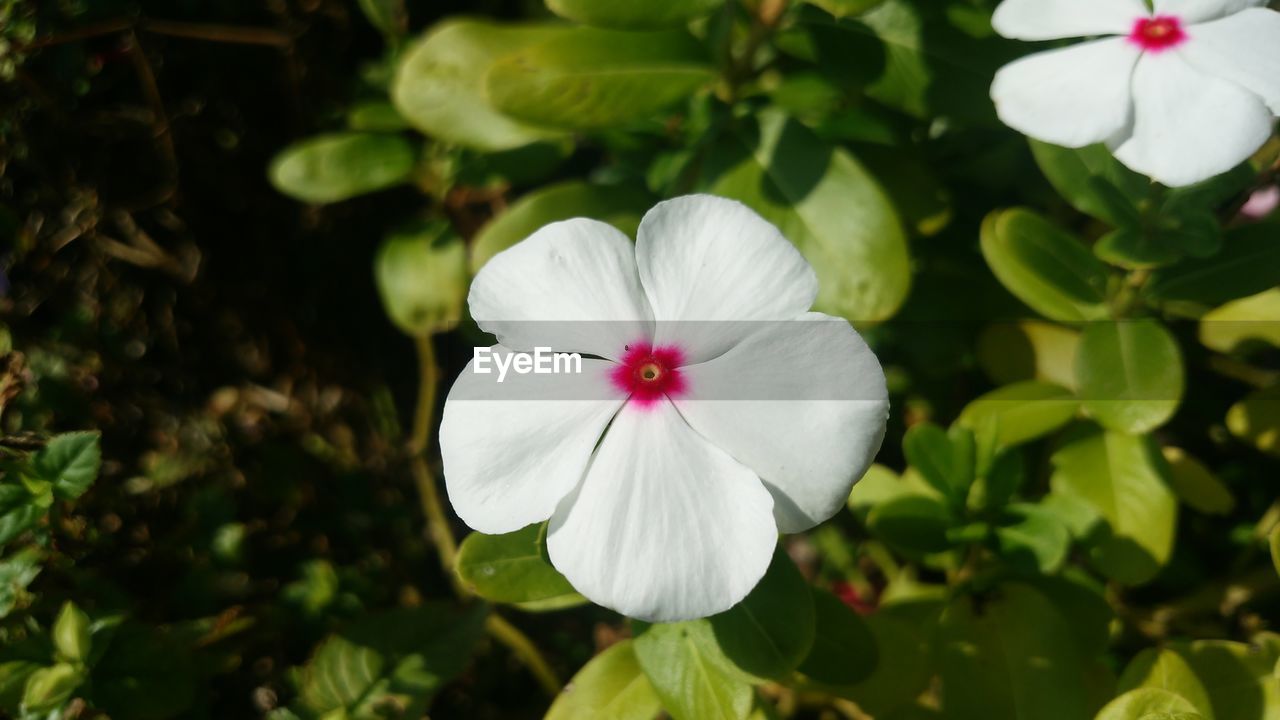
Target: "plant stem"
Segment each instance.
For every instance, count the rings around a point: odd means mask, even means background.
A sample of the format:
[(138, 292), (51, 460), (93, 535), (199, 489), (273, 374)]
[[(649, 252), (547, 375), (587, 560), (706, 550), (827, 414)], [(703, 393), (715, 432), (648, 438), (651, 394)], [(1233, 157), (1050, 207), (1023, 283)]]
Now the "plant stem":
[(516, 658), (523, 663), (550, 697), (556, 697), (561, 691), (561, 685), (555, 673), (550, 667), (535, 644), (517, 628), (499, 615), (492, 613), (486, 618), (485, 625), (486, 631), (496, 640), (508, 647)]

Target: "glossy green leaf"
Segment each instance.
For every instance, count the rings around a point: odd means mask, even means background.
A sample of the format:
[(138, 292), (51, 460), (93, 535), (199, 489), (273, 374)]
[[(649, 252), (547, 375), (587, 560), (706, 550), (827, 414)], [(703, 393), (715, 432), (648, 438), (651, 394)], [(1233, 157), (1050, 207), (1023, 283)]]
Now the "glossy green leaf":
[(704, 164), (702, 190), (740, 200), (775, 224), (800, 250), (817, 272), (820, 289), (814, 309), (858, 322), (880, 321), (893, 315), (905, 300), (911, 281), (905, 234), (895, 211), (878, 183), (850, 153), (823, 143), (801, 124), (775, 112), (763, 112), (757, 116), (758, 124), (746, 123), (728, 132), (712, 147)]
[(751, 710), (753, 693), (750, 683), (741, 677), (718, 647), (708, 621), (693, 621), (682, 623), (652, 625), (636, 638), (634, 648), (640, 665), (662, 701), (663, 708), (676, 720), (743, 720)]
[(312, 203), (334, 203), (404, 183), (409, 180), (415, 168), (416, 154), (413, 145), (406, 139), (397, 135), (349, 132), (312, 136), (287, 147), (272, 160), (269, 170), (270, 181), (277, 190), (297, 200)]
[(1075, 358), (1080, 332), (1052, 323), (1034, 320), (1000, 322), (988, 326), (979, 337), (977, 350), (979, 363), (990, 378), (997, 384), (1006, 385), (1025, 380), (1037, 380), (1071, 389), (1075, 387)]
[(545, 716), (545, 720), (651, 720), (661, 712), (661, 703), (651, 684), (640, 668), (631, 640), (622, 640), (593, 658), (578, 672), (555, 700)]
[(1188, 702), (1206, 720), (1215, 720), (1207, 691), (1186, 660), (1176, 652), (1167, 649), (1147, 648), (1134, 657), (1126, 667), (1118, 681), (1118, 692), (1123, 693), (1140, 688), (1155, 688), (1176, 694)]
[(995, 275), (1008, 290), (1033, 309), (1048, 318), (1065, 322), (1076, 322), (1101, 319), (1108, 316), (1106, 301), (1107, 274), (1105, 266), (1077, 239), (1026, 208), (991, 212), (983, 222), (980, 239), (983, 254)]
[(946, 535), (954, 520), (944, 501), (923, 495), (903, 495), (891, 499), (873, 508), (868, 516), (868, 525), (874, 535), (900, 550), (911, 553), (927, 553), (945, 551), (950, 545)]
[(469, 281), (465, 246), (446, 222), (423, 222), (397, 230), (386, 237), (376, 253), (374, 264), (374, 275), (386, 313), (402, 331), (417, 337), (424, 337), (454, 327), (461, 318)]
[(738, 668), (754, 679), (785, 679), (807, 655), (814, 642), (815, 611), (808, 585), (784, 549), (779, 546), (764, 577), (745, 599), (733, 607), (709, 619), (716, 640), (725, 656)]
[(1162, 450), (1165, 459), (1169, 466), (1169, 481), (1170, 485), (1181, 501), (1197, 511), (1208, 514), (1222, 515), (1230, 513), (1235, 505), (1235, 499), (1225, 484), (1202, 463), (1179, 448), (1165, 446)]
[(1072, 628), (1045, 597), (1026, 584), (1006, 583), (980, 602), (964, 594), (953, 600), (942, 617), (939, 640), (943, 701), (948, 717), (994, 720), (1088, 720), (1081, 660), (1072, 641)]
[(61, 499), (69, 500), (77, 498), (86, 491), (96, 478), (101, 466), (100, 435), (95, 432), (76, 432), (57, 435), (32, 458), (32, 469), (41, 480), (51, 483), (54, 494)]
[(1076, 149), (1065, 148), (1034, 140), (1029, 140), (1033, 155), (1041, 170), (1060, 195), (1078, 210), (1117, 227), (1136, 224), (1139, 219), (1138, 204), (1152, 193), (1152, 184), (1147, 178), (1125, 167), (1102, 144)]
[(1182, 357), (1176, 341), (1160, 322), (1153, 320), (1129, 320), (1092, 323), (1084, 329), (1078, 349), (1076, 365), (1079, 392), (1085, 411), (1109, 429), (1130, 433), (1144, 433), (1163, 425), (1172, 417), (1182, 398), (1185, 382)]
[(1007, 562), (1026, 571), (1050, 574), (1055, 573), (1065, 560), (1070, 547), (1071, 537), (1067, 527), (1051, 512), (1029, 503), (1018, 503), (1007, 507), (1004, 518), (995, 531), (995, 538), (998, 551)]
[(555, 135), (559, 132), (528, 124), (502, 114), (491, 105), (485, 91), (485, 76), (497, 60), (504, 55), (556, 36), (564, 30), (549, 24), (504, 25), (482, 20), (447, 20), (435, 26), (402, 55), (391, 89), (392, 100), (402, 116), (419, 130), (433, 137), (486, 151), (507, 150)]
[(1235, 437), (1249, 443), (1262, 452), (1275, 456), (1280, 456), (1280, 385), (1275, 385), (1251, 393), (1230, 407), (1226, 416), (1226, 426)]
[(1021, 444), (1053, 432), (1075, 418), (1080, 403), (1069, 390), (1049, 383), (1037, 381), (1026, 381), (1005, 386), (979, 396), (963, 409), (957, 423), (980, 434), (984, 431), (993, 433), (997, 444), (1004, 447)]
[(1053, 473), (1050, 481), (1054, 492), (1073, 496), (1083, 501), (1107, 521), (1111, 533), (1093, 546), (1094, 562), (1111, 578), (1129, 584), (1140, 584), (1149, 581), (1168, 559), (1172, 551), (1177, 515), (1177, 504), (1166, 480), (1167, 467), (1150, 438), (1122, 434), (1084, 426), (1052, 455)]
[(962, 426), (949, 432), (929, 422), (916, 424), (908, 429), (903, 440), (903, 451), (909, 463), (933, 488), (956, 504), (963, 504), (974, 477), (974, 435)]
[(1141, 688), (1127, 692), (1109, 703), (1098, 714), (1095, 720), (1210, 720), (1196, 712), (1195, 706), (1188, 700), (1172, 692), (1155, 688)]
[(494, 255), (514, 245), (549, 223), (579, 217), (585, 217), (610, 223), (629, 236), (634, 237), (643, 213), (652, 205), (652, 200), (645, 192), (629, 187), (594, 185), (577, 181), (570, 181), (544, 187), (523, 196), (479, 231), (474, 241), (470, 263), (472, 272), (477, 272)]
[(1273, 672), (1280, 657), (1280, 636), (1264, 633), (1254, 639), (1254, 643), (1250, 644), (1220, 640), (1200, 640), (1188, 643), (1177, 643), (1172, 646), (1188, 663), (1208, 694), (1214, 717), (1218, 720), (1231, 720), (1238, 718), (1253, 720), (1280, 720), (1280, 684)]
[(816, 631), (811, 648), (799, 667), (799, 671), (812, 681), (831, 686), (852, 686), (868, 678), (877, 667), (880, 651), (866, 621), (832, 593), (814, 588), (812, 594), (816, 617)]
[(708, 14), (723, 4), (724, 0), (652, 0), (642, 3), (618, 2), (614, 0), (546, 0), (548, 8), (558, 15), (587, 25), (625, 30), (630, 29), (653, 29), (680, 26), (695, 18)]
[(510, 116), (538, 125), (576, 129), (604, 128), (652, 116), (691, 95), (714, 78), (702, 47), (683, 31), (636, 33), (578, 27), (560, 30), (552, 39), (510, 50), (495, 62), (485, 78), (485, 90), (494, 107)]
[(1274, 241), (1280, 234), (1280, 227), (1274, 222), (1235, 227), (1227, 232), (1221, 251), (1212, 257), (1204, 259), (1192, 258), (1154, 273), (1145, 287), (1146, 294), (1155, 300), (1181, 308), (1203, 311), (1233, 300), (1257, 294), (1280, 284), (1280, 244)]
[(67, 601), (62, 606), (53, 626), (52, 637), (56, 651), (61, 659), (70, 662), (84, 662), (89, 656), (91, 647), (90, 634), (90, 622), (88, 616), (71, 601)]
[(1224, 353), (1247, 353), (1252, 350), (1280, 348), (1280, 288), (1273, 288), (1262, 293), (1229, 302), (1204, 314), (1200, 319), (1199, 330), (1199, 340), (1208, 348)]
[(457, 574), (481, 597), (495, 602), (519, 604), (529, 609), (556, 609), (581, 604), (586, 601), (549, 562), (542, 548), (542, 525), (533, 525), (514, 532), (500, 535), (470, 534), (461, 543), (456, 562)]

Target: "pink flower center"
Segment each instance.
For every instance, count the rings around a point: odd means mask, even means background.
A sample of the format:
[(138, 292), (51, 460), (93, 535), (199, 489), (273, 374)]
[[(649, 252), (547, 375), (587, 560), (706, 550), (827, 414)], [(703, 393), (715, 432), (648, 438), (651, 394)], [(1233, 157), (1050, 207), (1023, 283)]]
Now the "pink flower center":
[(1147, 51), (1156, 52), (1172, 48), (1184, 42), (1188, 37), (1182, 26), (1181, 20), (1177, 16), (1162, 15), (1149, 18), (1141, 18), (1135, 21), (1133, 28), (1129, 36), (1129, 40)]
[(622, 361), (610, 371), (610, 378), (615, 387), (629, 395), (631, 400), (643, 407), (651, 405), (664, 396), (672, 397), (682, 395), (687, 386), (679, 368), (684, 364), (684, 353), (676, 346), (653, 346), (647, 342), (634, 342), (626, 346)]

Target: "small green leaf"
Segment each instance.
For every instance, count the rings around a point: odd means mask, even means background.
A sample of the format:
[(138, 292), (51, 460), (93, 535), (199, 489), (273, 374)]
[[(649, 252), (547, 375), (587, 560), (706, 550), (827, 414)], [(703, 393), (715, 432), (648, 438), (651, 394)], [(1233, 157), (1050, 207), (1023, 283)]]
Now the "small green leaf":
[(903, 495), (891, 499), (873, 508), (868, 517), (868, 526), (873, 534), (898, 549), (910, 553), (924, 553), (941, 552), (951, 546), (946, 533), (953, 523), (953, 518), (945, 503), (932, 497), (917, 495)]
[(1192, 258), (1154, 273), (1144, 289), (1148, 296), (1165, 304), (1200, 312), (1233, 300), (1257, 294), (1280, 284), (1280, 244), (1274, 241), (1280, 233), (1280, 226), (1273, 222), (1241, 226), (1227, 231), (1220, 253), (1206, 259)]
[(1275, 456), (1280, 456), (1280, 385), (1275, 385), (1251, 393), (1230, 407), (1226, 416), (1226, 427), (1236, 437), (1251, 444), (1262, 452)]
[(1186, 699), (1172, 692), (1155, 688), (1139, 688), (1126, 693), (1107, 704), (1098, 714), (1094, 720), (1211, 720), (1196, 712), (1195, 706)]
[(644, 30), (680, 26), (695, 18), (708, 14), (723, 4), (724, 0), (649, 0), (644, 3), (618, 2), (614, 0), (547, 0), (547, 7), (556, 14), (583, 24), (606, 28)]
[(40, 503), (38, 498), (21, 485), (13, 484), (0, 484), (0, 546), (4, 545), (34, 525), (45, 513), (47, 508)]
[(1140, 688), (1155, 688), (1176, 694), (1187, 701), (1206, 720), (1215, 720), (1207, 691), (1188, 663), (1177, 653), (1169, 649), (1147, 648), (1134, 657), (1119, 678), (1117, 692), (1123, 693)]
[(982, 252), (993, 272), (1007, 289), (1030, 307), (1048, 318), (1065, 322), (1078, 322), (1105, 318), (1109, 314), (1106, 302), (1107, 270), (1078, 239), (1026, 208), (991, 212), (983, 223), (981, 234)]
[(1185, 380), (1181, 353), (1175, 340), (1159, 321), (1145, 320), (1094, 322), (1083, 331), (1076, 360), (1077, 382), (1084, 410), (1109, 429), (1135, 434), (1147, 432), (1161, 426), (1172, 417), (1182, 398)]
[(622, 640), (591, 659), (574, 677), (553, 703), (543, 720), (652, 720), (662, 710), (660, 701), (651, 684), (640, 668), (631, 640)]
[(1165, 266), (1177, 261), (1182, 255), (1180, 246), (1164, 233), (1151, 228), (1133, 227), (1123, 227), (1112, 231), (1100, 238), (1093, 248), (1095, 255), (1101, 260), (1126, 269), (1148, 269)]
[(485, 89), (495, 108), (512, 117), (537, 125), (575, 129), (606, 128), (649, 117), (691, 95), (714, 78), (701, 46), (683, 31), (640, 33), (577, 27), (560, 30), (553, 39), (512, 49), (494, 62), (485, 79)]
[(91, 647), (90, 632), (90, 622), (88, 616), (71, 601), (65, 601), (54, 624), (52, 635), (55, 648), (61, 659), (70, 662), (84, 662), (89, 656)]
[(1247, 353), (1253, 350), (1280, 348), (1280, 287), (1255, 295), (1229, 302), (1204, 314), (1199, 323), (1199, 340), (1208, 348), (1224, 353)]
[(650, 626), (634, 641), (635, 652), (641, 666), (662, 701), (663, 708), (676, 720), (743, 720), (751, 710), (753, 695), (751, 685), (736, 672), (728, 659), (720, 651), (708, 622), (703, 620)]
[(1150, 580), (1168, 559), (1172, 551), (1177, 517), (1177, 503), (1165, 480), (1167, 467), (1150, 438), (1103, 431), (1092, 427), (1083, 427), (1052, 455), (1053, 472), (1050, 482), (1054, 492), (1073, 496), (1084, 501), (1109, 523), (1110, 534), (1093, 546), (1094, 562), (1111, 578), (1129, 584), (1141, 584)]
[(980, 434), (984, 431), (994, 433), (995, 443), (1001, 447), (1009, 447), (1033, 440), (1057, 430), (1074, 418), (1080, 403), (1069, 390), (1053, 384), (1037, 381), (1026, 381), (1005, 386), (984, 394), (972, 401), (962, 410), (957, 423)]
[(469, 534), (462, 543), (457, 558), (457, 574), (482, 597), (495, 602), (519, 604), (531, 604), (540, 609), (568, 607), (586, 602), (548, 561), (541, 548), (543, 525), (532, 525), (521, 530), (501, 535)]
[(1207, 514), (1223, 515), (1228, 514), (1234, 509), (1235, 501), (1229, 489), (1205, 466), (1195, 458), (1176, 447), (1164, 447), (1162, 451), (1170, 469), (1169, 478), (1170, 485), (1181, 501), (1194, 509)]
[(956, 505), (963, 505), (974, 477), (974, 435), (962, 426), (948, 432), (933, 424), (925, 422), (917, 424), (908, 429), (903, 440), (903, 450), (910, 465), (918, 471), (930, 485)]
[(388, 315), (401, 330), (416, 337), (424, 337), (454, 327), (461, 317), (469, 280), (466, 263), (466, 248), (447, 223), (441, 221), (419, 223), (393, 232), (386, 237), (376, 254), (374, 272), (379, 292)]
[(413, 145), (402, 136), (370, 133), (346, 132), (313, 136), (285, 148), (272, 160), (269, 172), (271, 182), (278, 191), (298, 200), (311, 203), (333, 203), (398, 185), (408, 181), (414, 170), (416, 155)]
[(61, 708), (86, 679), (84, 670), (68, 663), (59, 663), (31, 673), (26, 682), (21, 702), (24, 713), (44, 713)]
[(506, 150), (557, 135), (557, 131), (536, 127), (507, 116), (494, 109), (485, 93), (484, 82), (489, 69), (503, 55), (556, 36), (562, 29), (550, 24), (501, 25), (482, 20), (447, 20), (436, 25), (402, 54), (391, 89), (392, 100), (402, 116), (412, 125), (429, 136), (486, 151)]
[(354, 106), (347, 112), (347, 124), (350, 130), (376, 132), (396, 132), (409, 128), (408, 124), (391, 103), (384, 101), (363, 102)]
[(1033, 504), (1021, 503), (1008, 506), (1002, 523), (994, 530), (999, 553), (1014, 566), (1027, 571), (1048, 574), (1055, 573), (1065, 560), (1070, 546), (1071, 537), (1066, 527), (1053, 513)]
[(31, 465), (39, 478), (52, 484), (54, 494), (61, 499), (68, 500), (75, 499), (84, 493), (96, 478), (101, 465), (101, 453), (99, 445), (99, 434), (95, 432), (76, 432), (59, 435), (51, 439), (48, 444), (35, 455)]
[(784, 679), (800, 664), (814, 643), (815, 611), (808, 585), (784, 549), (778, 547), (764, 577), (745, 599), (730, 609), (709, 619), (716, 640), (725, 656), (738, 668), (754, 679)]
[(1138, 204), (1152, 194), (1152, 185), (1148, 179), (1130, 170), (1115, 159), (1104, 145), (1095, 145), (1077, 149), (1065, 148), (1030, 139), (1031, 148), (1037, 164), (1058, 193), (1078, 210), (1116, 227), (1136, 224), (1139, 219)]
[(811, 649), (798, 668), (811, 681), (830, 686), (851, 686), (866, 680), (877, 668), (880, 650), (866, 621), (830, 592), (814, 588), (812, 592), (816, 618), (816, 631)]
[(41, 549), (34, 546), (29, 546), (0, 561), (0, 618), (4, 618), (22, 601), (27, 597), (27, 587), (39, 574), (42, 569), (40, 562), (43, 557)]

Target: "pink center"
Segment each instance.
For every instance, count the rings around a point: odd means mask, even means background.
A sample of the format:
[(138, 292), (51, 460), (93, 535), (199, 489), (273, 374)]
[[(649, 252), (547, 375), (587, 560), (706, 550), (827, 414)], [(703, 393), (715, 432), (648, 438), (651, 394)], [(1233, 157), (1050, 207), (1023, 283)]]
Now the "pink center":
[(1162, 15), (1149, 18), (1141, 18), (1135, 21), (1133, 28), (1129, 36), (1129, 40), (1147, 51), (1158, 52), (1177, 46), (1187, 39), (1187, 35), (1182, 26), (1181, 20), (1175, 16)]
[(626, 346), (622, 361), (610, 372), (610, 378), (616, 388), (629, 395), (630, 399), (642, 407), (648, 407), (664, 396), (678, 396), (685, 391), (686, 385), (679, 368), (684, 364), (684, 354), (678, 347), (672, 346), (653, 347), (649, 342), (634, 342)]

